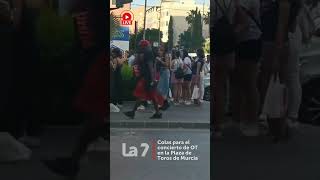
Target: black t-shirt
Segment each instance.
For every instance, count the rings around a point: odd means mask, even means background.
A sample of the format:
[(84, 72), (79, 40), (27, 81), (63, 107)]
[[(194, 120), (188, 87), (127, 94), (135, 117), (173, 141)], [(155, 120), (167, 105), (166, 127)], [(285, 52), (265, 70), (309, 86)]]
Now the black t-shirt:
[(192, 74), (195, 75), (197, 74), (197, 69), (198, 63), (201, 63), (200, 70), (200, 72), (203, 67), (204, 63), (205, 62), (203, 58), (198, 58), (198, 60), (197, 61), (193, 63), (192, 68)]
[(150, 64), (153, 66), (154, 66), (155, 60), (155, 58), (151, 48), (143, 48), (138, 50), (137, 59), (138, 57), (138, 63), (141, 69), (142, 77), (146, 78), (145, 79), (145, 80), (149, 81), (153, 80), (150, 78), (152, 77), (151, 74), (149, 67), (149, 63)]

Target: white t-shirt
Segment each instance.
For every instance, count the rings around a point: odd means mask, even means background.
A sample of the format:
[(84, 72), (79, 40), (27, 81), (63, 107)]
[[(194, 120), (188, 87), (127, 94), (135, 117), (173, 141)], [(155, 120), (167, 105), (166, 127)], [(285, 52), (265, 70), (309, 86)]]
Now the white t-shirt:
[(191, 65), (192, 67), (192, 62), (190, 58), (189, 57), (185, 57), (183, 62), (185, 67), (184, 66), (185, 70), (185, 73), (188, 74), (192, 74)]
[[(238, 39), (241, 43), (242, 42), (250, 40), (256, 40), (260, 38), (262, 34), (262, 33), (259, 27), (253, 19), (245, 12), (244, 12), (248, 19), (249, 26), (247, 27), (249, 28), (244, 31), (239, 33)], [(260, 1), (258, 0), (240, 0), (240, 2), (241, 6), (242, 6), (251, 12), (256, 20), (257, 20), (259, 24), (261, 24), (260, 17)]]
[(173, 59), (172, 61), (173, 65), (173, 69), (171, 70), (176, 71), (180, 66), (181, 68), (183, 63), (182, 60), (180, 58), (176, 58), (178, 59)]
[(128, 65), (131, 66), (133, 65), (135, 58), (134, 54), (133, 56), (132, 54), (128, 59)]

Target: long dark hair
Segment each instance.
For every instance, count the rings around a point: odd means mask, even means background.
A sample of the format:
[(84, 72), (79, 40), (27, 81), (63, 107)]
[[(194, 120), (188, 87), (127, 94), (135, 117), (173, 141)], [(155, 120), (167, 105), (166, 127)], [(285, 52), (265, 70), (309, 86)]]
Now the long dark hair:
[(197, 54), (196, 52), (197, 56), (198, 57), (202, 59), (206, 58), (205, 57), (205, 53), (203, 49), (201, 48), (199, 49), (197, 49)]
[(172, 53), (172, 59), (178, 59), (180, 56), (180, 52), (177, 50), (173, 49), (171, 53)]
[(188, 53), (187, 49), (183, 49), (182, 54), (182, 60), (184, 61), (185, 58), (188, 57), (191, 59)]

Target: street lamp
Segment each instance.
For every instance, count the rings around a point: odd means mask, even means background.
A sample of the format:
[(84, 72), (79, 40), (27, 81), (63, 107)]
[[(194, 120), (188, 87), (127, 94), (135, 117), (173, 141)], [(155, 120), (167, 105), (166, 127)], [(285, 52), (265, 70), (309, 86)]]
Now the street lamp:
[(146, 12), (147, 4), (147, 0), (145, 0), (144, 14), (144, 23), (143, 36), (143, 40), (145, 40), (146, 32)]

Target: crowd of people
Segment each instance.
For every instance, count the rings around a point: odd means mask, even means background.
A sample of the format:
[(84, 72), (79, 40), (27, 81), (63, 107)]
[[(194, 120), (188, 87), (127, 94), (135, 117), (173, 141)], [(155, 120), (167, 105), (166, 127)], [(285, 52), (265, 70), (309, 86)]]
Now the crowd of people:
[(146, 106), (152, 102), (156, 113), (150, 118), (162, 118), (161, 111), (167, 110), (170, 106), (172, 104), (176, 106), (181, 105), (202, 105), (204, 94), (204, 76), (210, 74), (210, 58), (206, 58), (204, 50), (200, 48), (197, 50), (195, 58), (190, 57), (187, 50), (173, 49), (170, 51), (164, 46), (156, 47), (152, 47), (149, 41), (145, 40), (142, 40), (136, 53), (128, 52), (122, 53), (120, 49), (116, 48), (111, 49), (110, 65), (111, 79), (111, 106), (121, 109), (122, 107), (122, 96), (121, 88), (122, 81), (121, 69), (124, 64), (128, 64), (133, 70), (136, 81), (136, 87), (132, 93), (137, 100), (133, 110), (125, 113), (126, 116), (133, 118), (137, 110), (144, 110)]
[(312, 36), (312, 28), (306, 22), (310, 22), (310, 15), (306, 7), (302, 1), (298, 0), (276, 0), (278, 1), (266, 0), (259, 1), (253, 0), (215, 0), (213, 3), (213, 9), (216, 13), (211, 22), (212, 27), (211, 35), (213, 40), (214, 54), (214, 65), (213, 76), (214, 80), (213, 93), (214, 97), (213, 110), (213, 131), (215, 137), (222, 137), (225, 118), (226, 82), (230, 83), (231, 91), (232, 119), (240, 124), (240, 129), (243, 134), (249, 136), (255, 136), (260, 135), (259, 126), (260, 115), (263, 115), (263, 108), (266, 95), (271, 77), (279, 76), (280, 80), (287, 88), (288, 96), (288, 105), (287, 110), (282, 118), (284, 123), (281, 126), (281, 137), (287, 137), (290, 127), (297, 127), (299, 107), (301, 102), (301, 89), (299, 73), (299, 52), (302, 45), (308, 43)]

